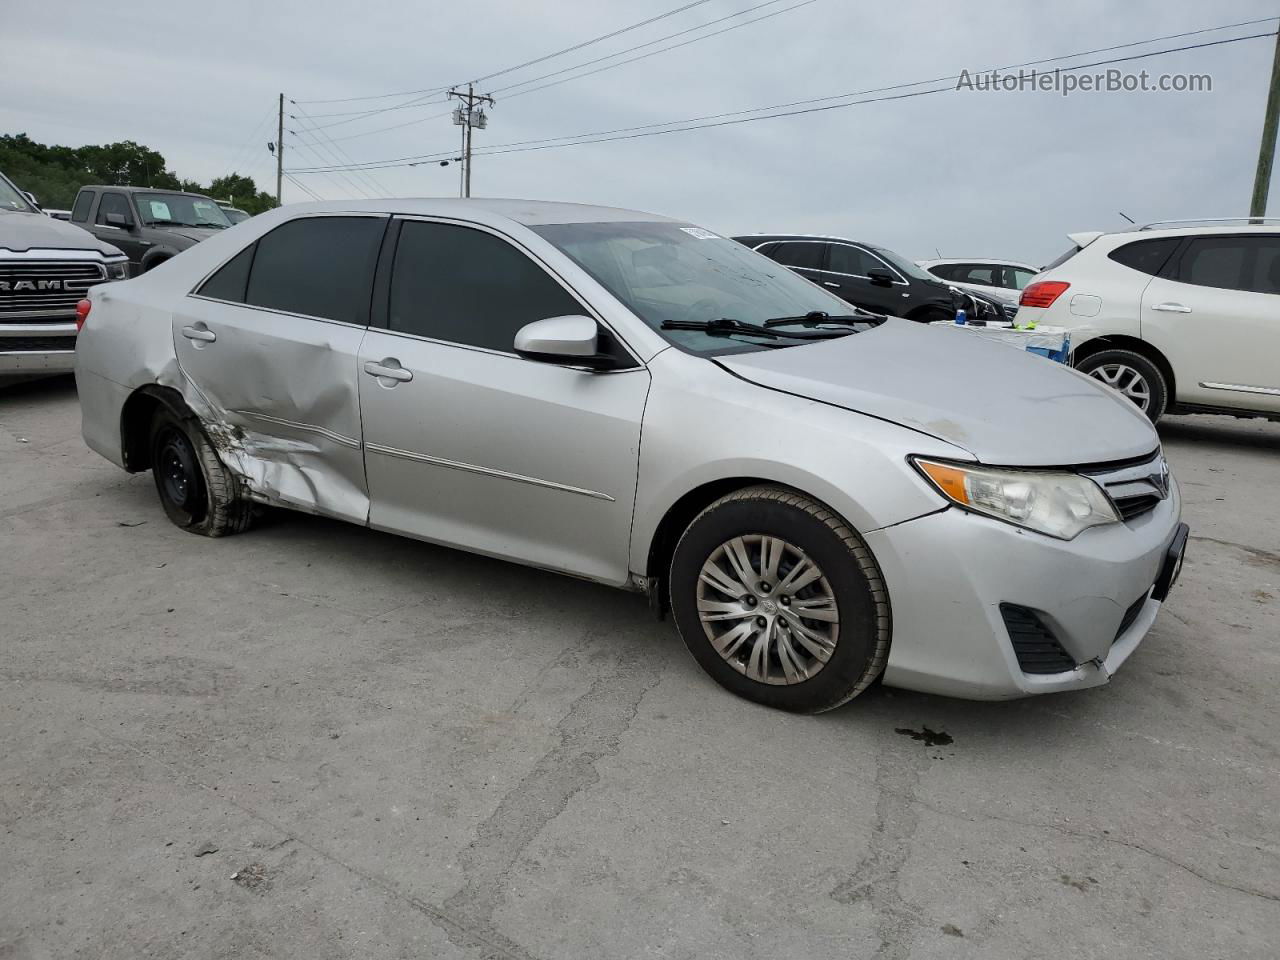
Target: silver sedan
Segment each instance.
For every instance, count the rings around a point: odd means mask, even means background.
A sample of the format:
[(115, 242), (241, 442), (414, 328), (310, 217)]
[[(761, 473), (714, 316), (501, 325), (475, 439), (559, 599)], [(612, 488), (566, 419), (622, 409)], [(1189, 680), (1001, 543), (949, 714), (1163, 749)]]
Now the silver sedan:
[(87, 444), (128, 471), (152, 470), (163, 509), (179, 528), (213, 537), (246, 530), (264, 504), (301, 510), (647, 593), (658, 612), (670, 611), (690, 651), (714, 679), (735, 693), (782, 709), (817, 712), (847, 702), (874, 681), (962, 697), (1004, 698), (1104, 684), (1147, 633), (1178, 572), (1186, 537), (1177, 493), (1150, 423), (1118, 394), (1068, 369), (959, 332), (863, 313), (736, 242), (689, 223), (623, 210), (527, 201), (388, 200), (287, 206), (207, 240), (140, 278), (93, 289), (76, 357)]

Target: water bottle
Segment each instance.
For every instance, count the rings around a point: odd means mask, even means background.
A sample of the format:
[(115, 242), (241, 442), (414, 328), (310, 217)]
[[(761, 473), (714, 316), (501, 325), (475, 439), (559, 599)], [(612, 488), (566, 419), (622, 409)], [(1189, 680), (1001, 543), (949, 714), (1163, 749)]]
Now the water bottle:
[(967, 315), (965, 310), (962, 308), (956, 310), (955, 321), (955, 325), (967, 325)]

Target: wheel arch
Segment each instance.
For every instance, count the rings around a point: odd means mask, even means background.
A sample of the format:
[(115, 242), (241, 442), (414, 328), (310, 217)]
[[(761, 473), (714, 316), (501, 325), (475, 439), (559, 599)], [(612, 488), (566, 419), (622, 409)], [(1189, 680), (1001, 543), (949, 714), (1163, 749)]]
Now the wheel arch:
[(157, 408), (166, 408), (182, 419), (195, 417), (180, 393), (176, 389), (155, 384), (147, 384), (133, 391), (122, 406), (120, 427), (122, 459), (126, 470), (130, 472), (139, 472), (149, 469), (151, 465), (150, 435), (152, 422)]
[(176, 255), (178, 251), (164, 247), (159, 248), (154, 248), (146, 253), (142, 258), (139, 264), (140, 272), (144, 273), (170, 259)]
[(1146, 341), (1136, 337), (1121, 334), (1100, 336), (1089, 339), (1073, 350), (1071, 356), (1071, 365), (1076, 367), (1087, 358), (1105, 350), (1114, 349), (1125, 349), (1139, 354), (1155, 364), (1165, 379), (1167, 387), (1166, 409), (1173, 407), (1177, 398), (1176, 379), (1172, 366), (1162, 352)]

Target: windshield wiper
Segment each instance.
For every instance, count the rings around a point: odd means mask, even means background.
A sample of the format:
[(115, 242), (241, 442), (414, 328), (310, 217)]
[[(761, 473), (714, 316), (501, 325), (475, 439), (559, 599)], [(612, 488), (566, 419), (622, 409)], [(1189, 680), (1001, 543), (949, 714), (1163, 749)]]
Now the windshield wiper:
[(877, 316), (866, 311), (859, 314), (837, 315), (828, 314), (824, 311), (812, 311), (804, 315), (776, 317), (765, 320), (763, 326), (767, 328), (796, 323), (811, 326), (823, 323), (840, 323), (847, 324), (875, 322)]
[(661, 329), (676, 330), (696, 330), (715, 336), (747, 335), (773, 339), (781, 338), (803, 340), (814, 340), (845, 336), (845, 331), (783, 331), (740, 321), (735, 319), (723, 317), (706, 321), (664, 321), (661, 325)]

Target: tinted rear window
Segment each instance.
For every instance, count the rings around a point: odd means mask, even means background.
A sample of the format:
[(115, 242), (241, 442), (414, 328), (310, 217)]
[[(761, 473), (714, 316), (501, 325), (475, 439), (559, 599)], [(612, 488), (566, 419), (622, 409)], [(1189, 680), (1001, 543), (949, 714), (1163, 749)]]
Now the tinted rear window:
[(1280, 236), (1214, 236), (1196, 238), (1191, 242), (1179, 263), (1177, 279), (1182, 282), (1218, 288), (1273, 294), (1280, 293)]
[(1155, 239), (1142, 240), (1126, 244), (1108, 253), (1110, 259), (1123, 265), (1150, 275), (1156, 275), (1166, 263), (1180, 242), (1180, 238), (1172, 237)]
[(253, 244), (234, 257), (210, 277), (197, 291), (202, 296), (238, 303), (244, 303), (250, 268), (256, 244)]
[(259, 239), (247, 287), (246, 304), (293, 313), (356, 324), (367, 324), (374, 269), (386, 218), (350, 217), (308, 217), (286, 223)]
[(772, 259), (785, 266), (808, 269), (821, 269), (822, 263), (824, 244), (820, 242), (784, 242), (771, 247), (766, 254)]

